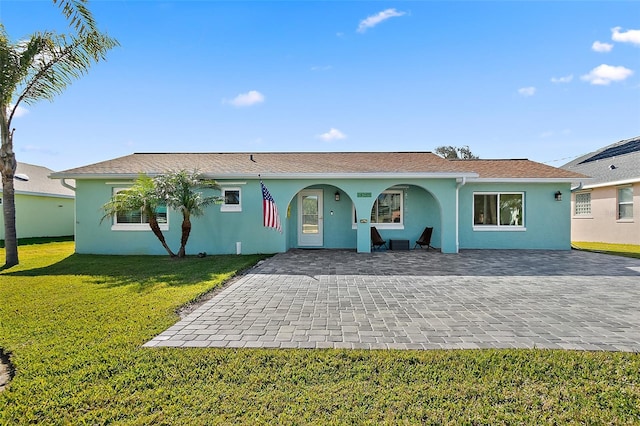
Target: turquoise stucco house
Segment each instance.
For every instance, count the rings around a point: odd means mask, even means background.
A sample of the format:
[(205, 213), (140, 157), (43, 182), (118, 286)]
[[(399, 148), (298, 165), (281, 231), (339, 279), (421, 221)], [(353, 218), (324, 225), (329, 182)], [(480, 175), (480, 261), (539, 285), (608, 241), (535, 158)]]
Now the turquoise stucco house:
[[(187, 254), (276, 253), (295, 248), (353, 249), (364, 253), (371, 252), (371, 227), (375, 226), (385, 240), (408, 240), (411, 248), (426, 226), (434, 227), (431, 245), (446, 253), (456, 253), (461, 249), (570, 249), (570, 183), (583, 175), (526, 160), (447, 160), (429, 152), (310, 152), (304, 153), (139, 153), (52, 174), (51, 178), (74, 179), (76, 187), (76, 252), (99, 254), (165, 254), (163, 249), (138, 212), (101, 222), (101, 208), (117, 190), (129, 187), (141, 172), (151, 176), (174, 170), (195, 170), (219, 183), (221, 190), (211, 192), (224, 198), (224, 203), (210, 206), (205, 216), (192, 219), (192, 231), (187, 248)], [(260, 185), (260, 177), (269, 190), (279, 210), (282, 232), (263, 226), (263, 197)], [(181, 213), (165, 209), (161, 212), (162, 228), (170, 245), (179, 245)]]
[[(54, 171), (45, 167), (19, 162), (17, 166), (14, 181), (14, 196), (16, 216), (16, 232), (18, 238), (51, 237), (70, 236), (74, 235), (74, 191), (63, 186), (59, 180), (54, 180), (47, 178)], [(4, 240), (4, 213), (0, 207), (0, 240)], [(0, 204), (3, 200), (2, 188), (0, 188)]]

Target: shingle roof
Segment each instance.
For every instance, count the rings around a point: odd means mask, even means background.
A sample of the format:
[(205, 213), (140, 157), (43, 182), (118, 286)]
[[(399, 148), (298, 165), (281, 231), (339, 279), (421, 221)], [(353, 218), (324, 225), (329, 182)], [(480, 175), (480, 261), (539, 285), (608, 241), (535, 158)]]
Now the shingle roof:
[(640, 181), (640, 136), (620, 141), (580, 157), (562, 166), (563, 169), (584, 174), (593, 177), (586, 186), (599, 186), (611, 182), (627, 182)]
[(52, 177), (92, 178), (101, 177), (134, 177), (141, 173), (153, 175), (181, 169), (196, 170), (206, 175), (216, 178), (243, 176), (269, 176), (335, 174), (345, 175), (356, 174), (388, 174), (399, 173), (432, 175), (443, 174), (474, 177), (479, 174), (481, 178), (533, 178), (570, 179), (582, 176), (570, 172), (527, 160), (477, 160), (453, 161), (444, 159), (430, 152), (299, 152), (290, 153), (138, 153), (86, 166), (55, 173)]
[(472, 160), (449, 160), (455, 163), (457, 168), (464, 171), (473, 171), (479, 174), (482, 179), (517, 179), (538, 178), (543, 179), (566, 178), (570, 179), (581, 178), (586, 178), (587, 176), (539, 163), (524, 159), (497, 159), (493, 160), (477, 159)]
[[(60, 180), (49, 179), (49, 175), (54, 171), (45, 167), (18, 162), (15, 175), (25, 175), (29, 178), (27, 182), (18, 178), (14, 178), (14, 192), (20, 194), (27, 194), (44, 195), (68, 197), (74, 197), (75, 193), (71, 190), (62, 186)], [(0, 186), (0, 192), (3, 190)]]

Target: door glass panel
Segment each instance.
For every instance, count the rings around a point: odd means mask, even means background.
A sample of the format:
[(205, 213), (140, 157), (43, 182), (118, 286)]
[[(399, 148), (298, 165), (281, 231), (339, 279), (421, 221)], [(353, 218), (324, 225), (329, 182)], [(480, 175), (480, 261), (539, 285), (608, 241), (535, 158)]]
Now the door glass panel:
[(303, 234), (315, 234), (319, 233), (318, 212), (318, 195), (304, 195), (302, 201), (302, 219), (303, 225), (302, 230)]

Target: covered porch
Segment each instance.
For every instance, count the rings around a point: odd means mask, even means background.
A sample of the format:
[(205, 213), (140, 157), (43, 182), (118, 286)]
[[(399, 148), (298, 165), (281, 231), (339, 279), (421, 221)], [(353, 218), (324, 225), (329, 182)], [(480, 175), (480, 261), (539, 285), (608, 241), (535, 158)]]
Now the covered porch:
[(290, 186), (290, 197), (285, 209), (281, 213), (286, 246), (285, 250), (296, 248), (354, 249), (361, 253), (371, 252), (371, 227), (375, 226), (385, 241), (400, 240), (407, 242), (411, 249), (426, 227), (433, 227), (431, 245), (445, 253), (454, 253), (458, 252), (457, 231), (457, 193), (461, 180), (453, 177), (446, 179), (391, 179), (299, 181), (293, 182), (281, 181), (270, 187), (281, 189), (285, 186)]

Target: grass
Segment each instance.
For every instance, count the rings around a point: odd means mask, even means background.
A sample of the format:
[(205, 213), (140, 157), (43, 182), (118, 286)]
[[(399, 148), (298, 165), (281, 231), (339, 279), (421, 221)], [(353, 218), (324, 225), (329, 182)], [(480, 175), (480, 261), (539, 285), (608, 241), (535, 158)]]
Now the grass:
[(0, 425), (37, 423), (50, 424), (336, 424), (535, 424), (544, 423), (631, 424), (640, 422), (640, 354), (535, 350), (409, 351), (282, 350), (141, 348), (142, 344), (178, 320), (174, 310), (261, 258), (257, 256), (232, 256), (193, 258), (177, 261), (162, 257), (135, 257), (72, 255), (72, 242), (21, 246), (21, 265), (0, 273), (0, 346), (11, 353), (17, 376), (0, 396)]
[[(18, 245), (20, 246), (25, 245), (40, 244), (52, 242), (57, 242), (74, 241), (74, 237), (72, 234), (71, 236), (49, 237), (18, 238)], [(0, 239), (0, 248), (5, 248), (5, 240)]]
[(636, 258), (640, 258), (640, 245), (622, 244), (616, 244), (592, 242), (572, 242), (572, 246), (573, 246), (581, 250), (591, 251), (620, 256)]

